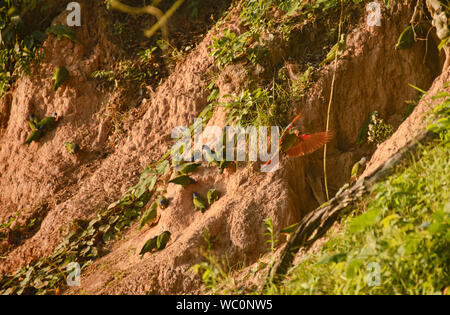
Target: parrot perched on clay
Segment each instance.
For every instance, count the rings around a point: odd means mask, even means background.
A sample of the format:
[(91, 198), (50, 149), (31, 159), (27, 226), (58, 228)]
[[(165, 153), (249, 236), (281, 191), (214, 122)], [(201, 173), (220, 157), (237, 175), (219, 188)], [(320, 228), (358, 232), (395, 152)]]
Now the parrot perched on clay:
[(56, 126), (56, 122), (57, 123), (59, 118), (58, 117), (57, 113), (55, 113), (51, 116), (46, 117), (39, 121), (39, 122), (37, 125), (38, 128), (44, 131), (47, 131), (51, 129)]
[(216, 189), (210, 189), (207, 193), (207, 200), (209, 205), (211, 205), (220, 198), (220, 194), (219, 193)]
[(53, 88), (55, 92), (67, 79), (69, 75), (69, 71), (64, 67), (57, 67), (53, 75), (54, 84)]
[(208, 165), (215, 164), (219, 166), (219, 164), (215, 151), (211, 149), (206, 145), (203, 145), (203, 149), (206, 161), (207, 161)]
[(158, 234), (156, 247), (158, 251), (159, 251), (163, 250), (166, 246), (170, 239), (171, 233), (168, 231), (164, 231), (164, 232), (159, 235)]
[(65, 146), (67, 150), (70, 154), (77, 154), (75, 153), (79, 152), (80, 148), (78, 144), (71, 142), (67, 142), (66, 141)]
[(357, 180), (360, 175), (364, 172), (366, 163), (367, 163), (367, 159), (366, 157), (362, 157), (358, 162), (353, 165), (351, 172), (350, 183), (352, 183)]
[(195, 192), (193, 194), (193, 200), (194, 208), (197, 210), (201, 210), (202, 213), (204, 213), (207, 207), (206, 201), (200, 196)]
[(187, 175), (190, 173), (194, 172), (201, 164), (202, 163), (197, 163), (191, 162), (193, 163), (188, 163), (179, 165), (175, 167), (175, 169), (179, 175)]
[(196, 181), (187, 175), (180, 175), (176, 177), (175, 177), (167, 182), (183, 186), (183, 188), (184, 188), (190, 184), (195, 184), (196, 182)]
[(31, 142), (35, 141), (36, 143), (43, 135), (43, 131), (40, 129), (34, 129), (36, 130), (32, 130), (31, 134), (27, 138), (25, 143), (28, 145), (32, 143)]
[(158, 195), (157, 197), (157, 201), (160, 208), (163, 209), (167, 208), (169, 205), (169, 200), (165, 197), (161, 195)]
[(145, 243), (140, 252), (141, 258), (142, 259), (145, 253), (150, 252), (150, 253), (157, 249), (157, 240), (158, 236), (154, 236), (154, 237), (150, 239)]
[(157, 203), (155, 200), (145, 212), (142, 217), (140, 223), (138, 230), (139, 228), (139, 230), (147, 224), (151, 225), (155, 220), (157, 217)]
[(320, 64), (320, 66), (322, 66), (336, 59), (336, 54), (339, 56), (344, 51), (345, 47), (346, 40), (345, 38), (345, 34), (341, 34), (341, 36), (339, 42), (337, 43), (331, 48), (326, 57)]
[(30, 114), (28, 122), (29, 126), (31, 130), (37, 130), (38, 128), (39, 119), (33, 114)]

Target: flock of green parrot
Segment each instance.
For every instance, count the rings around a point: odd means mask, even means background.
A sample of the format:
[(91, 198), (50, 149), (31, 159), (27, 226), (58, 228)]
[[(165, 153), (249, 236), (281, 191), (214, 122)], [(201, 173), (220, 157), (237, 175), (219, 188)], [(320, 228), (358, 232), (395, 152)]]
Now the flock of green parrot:
[[(36, 115), (30, 114), (28, 121), (29, 126), (31, 131), (25, 142), (28, 145), (33, 142), (37, 142), (49, 131), (55, 128), (59, 119), (59, 118), (56, 112), (52, 116), (44, 117), (43, 119), (39, 119)], [(54, 82), (53, 87), (54, 92), (68, 79), (69, 73), (67, 69), (63, 67), (57, 67), (55, 70), (52, 78)], [(65, 147), (70, 154), (75, 154), (81, 150), (78, 144), (71, 142), (65, 142)]]
[[(197, 182), (188, 175), (194, 172), (202, 163), (190, 162), (182, 164), (176, 164), (174, 168), (178, 175), (167, 182), (180, 185), (184, 188), (191, 184), (195, 184)], [(207, 194), (207, 198), (208, 202), (196, 192), (193, 193), (193, 205), (196, 210), (201, 210), (202, 213), (204, 213), (208, 207), (218, 199), (220, 195), (216, 189), (210, 189)], [(219, 168), (221, 173), (223, 172), (223, 168)], [(220, 165), (222, 162), (216, 162)], [(208, 162), (212, 164), (212, 161)]]

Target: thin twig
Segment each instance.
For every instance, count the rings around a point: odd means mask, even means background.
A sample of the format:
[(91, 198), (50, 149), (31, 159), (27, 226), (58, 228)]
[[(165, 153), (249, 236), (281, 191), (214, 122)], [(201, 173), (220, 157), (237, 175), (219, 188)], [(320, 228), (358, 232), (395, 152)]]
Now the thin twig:
[[(326, 131), (328, 134), (329, 128), (331, 106), (333, 101), (334, 91), (334, 87), (336, 78), (337, 66), (337, 61), (339, 53), (339, 47), (337, 47), (334, 63), (334, 70), (332, 79), (330, 95), (328, 107), (327, 112)], [(329, 201), (329, 195), (327, 179), (327, 169), (326, 164), (327, 144), (325, 144), (324, 149), (323, 165), (324, 171), (324, 182), (326, 194), (327, 201)], [(342, 25), (343, 7), (343, 0), (340, 1), (341, 7), (340, 15), (338, 31), (338, 41), (335, 45), (339, 45), (339, 41), (341, 40)]]

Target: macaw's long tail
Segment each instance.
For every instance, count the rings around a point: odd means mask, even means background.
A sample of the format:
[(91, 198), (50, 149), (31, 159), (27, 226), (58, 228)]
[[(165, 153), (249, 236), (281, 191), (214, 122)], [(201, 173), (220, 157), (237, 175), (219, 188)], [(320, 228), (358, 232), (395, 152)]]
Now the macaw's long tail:
[(279, 150), (278, 148), (277, 150), (272, 156), (264, 165), (264, 166), (268, 166), (272, 161), (276, 155), (278, 155), (280, 151)]
[(299, 140), (296, 145), (289, 149), (286, 153), (288, 157), (297, 157), (306, 155), (314, 152), (319, 149), (331, 140), (333, 136), (333, 132), (327, 131), (329, 132), (321, 132), (310, 135), (299, 135)]

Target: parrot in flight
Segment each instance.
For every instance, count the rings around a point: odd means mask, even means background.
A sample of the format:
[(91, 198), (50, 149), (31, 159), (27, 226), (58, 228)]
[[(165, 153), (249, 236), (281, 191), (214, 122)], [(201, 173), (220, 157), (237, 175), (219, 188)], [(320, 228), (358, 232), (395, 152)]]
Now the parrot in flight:
[(220, 196), (219, 192), (215, 189), (211, 189), (207, 192), (207, 196), (208, 204), (211, 205), (220, 198)]
[(175, 177), (167, 182), (183, 186), (183, 188), (184, 188), (190, 184), (195, 184), (196, 182), (196, 181), (187, 175), (180, 175), (176, 177)]
[(54, 84), (53, 88), (55, 92), (67, 79), (69, 75), (69, 71), (64, 67), (57, 67), (53, 75)]
[(77, 154), (75, 153), (79, 152), (80, 148), (78, 144), (70, 142), (66, 142), (65, 145), (65, 146), (67, 150), (70, 154)]
[(366, 157), (362, 157), (358, 162), (353, 165), (351, 172), (350, 183), (352, 183), (356, 181), (360, 175), (364, 172), (366, 163), (367, 163), (367, 159)]
[[(302, 135), (298, 130), (293, 133), (295, 136), (295, 142), (291, 145), (289, 147), (285, 152), (288, 157), (294, 157), (303, 156), (314, 152), (323, 146), (331, 140), (332, 136), (332, 132), (320, 132), (313, 134), (306, 134)], [(289, 134), (289, 138), (291, 138), (293, 134)]]
[(206, 201), (200, 196), (195, 192), (193, 194), (193, 203), (196, 210), (198, 209), (201, 210), (202, 213), (204, 213), (207, 207)]
[[(291, 132), (293, 125), (302, 115), (296, 116), (292, 122), (285, 128), (279, 141), (278, 149), (274, 156), (280, 152), (284, 153), (288, 157), (297, 157), (306, 155), (310, 154), (314, 152), (323, 146), (330, 141), (332, 137), (332, 133), (330, 131), (314, 133), (315, 134), (302, 134), (297, 130)], [(273, 157), (264, 164), (269, 165), (272, 161)]]

